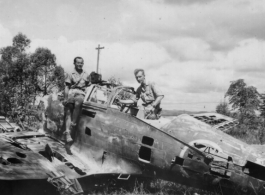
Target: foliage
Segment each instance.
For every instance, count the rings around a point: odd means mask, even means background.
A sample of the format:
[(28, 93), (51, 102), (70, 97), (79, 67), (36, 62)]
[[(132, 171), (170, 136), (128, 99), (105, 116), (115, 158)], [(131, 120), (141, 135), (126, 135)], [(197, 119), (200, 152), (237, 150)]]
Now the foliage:
[(52, 95), (50, 95), (47, 100), (48, 105), (47, 106), (46, 110), (46, 114), (48, 117), (50, 119), (54, 121), (60, 120), (61, 116), (62, 118), (64, 114), (64, 108), (60, 101), (58, 100), (53, 100), (53, 99)]
[(1, 73), (0, 79), (1, 77), (2, 88), (1, 99), (3, 104), (4, 104), (2, 109), (6, 111), (9, 109), (5, 106), (13, 107), (20, 106), (25, 107), (25, 104), (28, 104), (30, 100), (30, 95), (33, 91), (32, 90), (32, 83), (30, 79), (30, 56), (25, 51), (30, 41), (21, 33), (14, 37), (13, 42), (13, 46), (10, 46), (3, 48), (2, 47), (0, 51), (1, 57), (0, 65)]
[(132, 184), (129, 189), (125, 187), (119, 188), (119, 185), (112, 187), (110, 185), (106, 186), (99, 186), (101, 187), (92, 192), (90, 190), (89, 194), (102, 194), (121, 195), (149, 195), (153, 194), (160, 195), (168, 195), (172, 194), (179, 195), (193, 195), (197, 194), (208, 195), (217, 195), (222, 194), (221, 189), (220, 190), (218, 186), (215, 190), (215, 192), (205, 191), (207, 190), (202, 190), (175, 183), (158, 179), (154, 179), (149, 182), (149, 184), (138, 182), (136, 181), (134, 185)]
[[(128, 89), (129, 90), (124, 90), (120, 91), (118, 95), (117, 96), (118, 99), (123, 100), (127, 100), (132, 98), (132, 95), (133, 91)], [(122, 86), (123, 84), (120, 80), (120, 79), (113, 76), (109, 78), (108, 81), (110, 84), (111, 82), (111, 87), (113, 88), (118, 86)]]
[(64, 113), (64, 107), (60, 101), (58, 100), (53, 100), (53, 96), (51, 95), (50, 95), (47, 100), (48, 105), (47, 106), (46, 111), (45, 113), (48, 119), (47, 123), (47, 127), (46, 130), (50, 129), (49, 130), (51, 134), (52, 133), (55, 136), (61, 135), (60, 134), (63, 127)]
[(17, 49), (21, 52), (24, 52), (26, 48), (28, 48), (31, 42), (30, 39), (29, 39), (24, 35), (22, 33), (18, 33), (18, 35), (16, 35), (13, 39), (13, 47)]
[(227, 133), (232, 136), (245, 142), (249, 144), (264, 144), (265, 139), (264, 134), (265, 128), (263, 119), (259, 117), (255, 117), (255, 120), (253, 121), (250, 120), (239, 123), (239, 125), (235, 127), (228, 132)]
[(55, 81), (53, 78), (54, 70), (56, 66), (56, 62), (55, 61), (56, 59), (54, 54), (52, 54), (50, 50), (46, 48), (37, 48), (35, 52), (31, 55), (32, 64), (35, 71), (33, 72), (32, 72), (34, 79), (36, 87), (36, 93), (41, 93), (44, 95), (46, 95), (51, 92), (51, 88), (54, 85)]
[[(237, 118), (239, 122), (239, 125), (230, 130), (229, 134), (236, 138), (240, 139), (250, 144), (264, 144), (264, 138), (265, 124), (264, 117), (258, 116), (257, 112), (262, 105), (260, 98), (261, 96), (255, 87), (251, 86), (247, 86), (243, 79), (238, 79), (237, 81), (232, 81), (230, 86), (228, 90), (225, 95), (225, 97), (229, 97), (229, 103), (236, 112), (232, 113), (230, 111), (230, 117)], [(228, 104), (224, 105), (219, 104), (216, 108), (216, 111), (222, 114), (227, 115), (225, 114), (228, 110)]]
[(30, 54), (27, 50), (30, 46), (30, 39), (27, 38), (25, 34), (19, 33), (13, 38), (13, 42), (12, 46), (4, 47), (0, 49), (0, 84), (1, 90), (0, 99), (1, 103), (0, 106), (1, 114), (6, 115), (7, 111), (12, 111), (20, 107), (25, 110), (30, 104), (34, 104), (35, 100), (37, 96), (42, 96), (51, 93), (51, 89), (55, 87), (61, 89), (63, 88), (64, 76), (64, 72), (62, 66), (57, 66), (55, 61), (56, 59), (55, 55), (47, 48), (37, 48), (35, 52)]
[(243, 79), (239, 79), (235, 81), (232, 81), (228, 90), (225, 95), (225, 97), (229, 97), (229, 102), (231, 105), (233, 109), (238, 109), (243, 115), (252, 114), (252, 115), (255, 114), (255, 110), (258, 110), (260, 103), (261, 103), (259, 97), (261, 96), (260, 95), (255, 87), (251, 86), (247, 86)]
[(226, 102), (221, 102), (217, 105), (216, 110), (216, 112), (220, 114), (222, 114), (226, 116), (230, 116), (231, 114), (229, 108), (229, 104)]
[(58, 88), (59, 92), (60, 91), (64, 90), (64, 69), (59, 65), (60, 66), (55, 66), (51, 79), (53, 86), (59, 87)]
[(111, 86), (114, 87), (123, 85), (119, 78), (113, 77), (115, 76), (111, 76), (108, 80), (109, 83), (111, 83)]
[(261, 99), (260, 109), (259, 109), (261, 113), (260, 116), (263, 116), (261, 117), (265, 118), (265, 94), (261, 94), (261, 97), (262, 101)]

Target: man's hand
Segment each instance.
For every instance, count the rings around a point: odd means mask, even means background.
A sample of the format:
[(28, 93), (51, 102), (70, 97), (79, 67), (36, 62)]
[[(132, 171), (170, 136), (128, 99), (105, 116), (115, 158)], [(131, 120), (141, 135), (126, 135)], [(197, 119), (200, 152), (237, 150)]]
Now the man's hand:
[(67, 100), (63, 100), (62, 102), (63, 106), (66, 106), (67, 102)]
[(149, 112), (154, 112), (155, 107), (154, 109), (154, 107), (150, 105), (151, 106), (148, 106), (144, 109)]

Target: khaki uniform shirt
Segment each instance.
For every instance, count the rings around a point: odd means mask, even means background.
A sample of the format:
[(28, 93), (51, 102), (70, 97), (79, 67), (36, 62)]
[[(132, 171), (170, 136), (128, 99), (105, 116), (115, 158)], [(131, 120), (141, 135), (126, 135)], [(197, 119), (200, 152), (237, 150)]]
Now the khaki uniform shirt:
[(136, 91), (136, 100), (139, 100), (140, 97), (144, 103), (145, 104), (150, 104), (155, 101), (155, 99), (159, 96), (163, 96), (163, 95), (162, 91), (158, 88), (154, 82), (146, 82), (148, 83), (144, 85), (140, 85)]
[(85, 95), (85, 92), (84, 92), (86, 88), (90, 82), (90, 79), (89, 74), (85, 73), (87, 72), (83, 70), (83, 71), (80, 75), (75, 69), (70, 73), (66, 73), (65, 78), (65, 84), (68, 84), (70, 87), (69, 95), (74, 94), (80, 94)]
[(163, 96), (163, 94), (161, 90), (156, 86), (154, 82), (146, 82), (146, 84), (144, 85), (140, 85), (136, 91), (136, 95), (131, 99), (136, 102), (141, 98), (143, 102), (144, 111), (145, 119), (147, 116), (147, 119), (158, 119), (161, 111), (160, 107), (160, 103), (157, 105), (156, 106), (153, 113), (150, 113), (148, 109), (145, 109), (153, 106), (151, 104), (155, 101), (158, 96)]
[(80, 74), (74, 69), (70, 74), (66, 74), (65, 81), (65, 83), (70, 85), (70, 89), (78, 89), (85, 90), (85, 89), (89, 83), (90, 81), (89, 75), (83, 70), (84, 71)]

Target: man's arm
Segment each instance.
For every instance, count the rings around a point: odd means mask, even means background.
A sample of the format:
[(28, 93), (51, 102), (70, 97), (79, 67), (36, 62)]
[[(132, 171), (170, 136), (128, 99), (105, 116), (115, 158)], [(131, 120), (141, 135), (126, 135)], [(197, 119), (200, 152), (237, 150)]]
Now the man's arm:
[(152, 104), (153, 107), (155, 108), (161, 101), (164, 97), (164, 95), (161, 95), (157, 96), (157, 97), (153, 103)]
[(135, 103), (133, 100), (129, 99), (125, 100), (119, 100), (120, 103), (125, 104), (131, 104)]
[(158, 104), (160, 104), (162, 100), (164, 97), (164, 96), (161, 90), (157, 87), (155, 83), (151, 83), (151, 88), (154, 94), (154, 96), (157, 98), (153, 101), (151, 105), (152, 105), (152, 107), (151, 111), (155, 111), (154, 110)]

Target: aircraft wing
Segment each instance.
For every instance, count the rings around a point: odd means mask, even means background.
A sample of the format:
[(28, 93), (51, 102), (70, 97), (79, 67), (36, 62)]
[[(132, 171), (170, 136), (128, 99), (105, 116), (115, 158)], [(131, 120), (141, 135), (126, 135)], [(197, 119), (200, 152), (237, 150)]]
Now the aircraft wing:
[(0, 132), (13, 132), (20, 131), (19, 128), (20, 130), (19, 126), (13, 123), (13, 124), (7, 121), (5, 117), (1, 116), (0, 117)]
[[(18, 133), (0, 134), (0, 149), (1, 153), (0, 160), (0, 180), (14, 180), (37, 179), (45, 179), (63, 175), (70, 179), (74, 179), (91, 175), (100, 174), (140, 174), (140, 172), (135, 169), (123, 169), (117, 165), (115, 169), (108, 165), (108, 157), (99, 156), (98, 158), (91, 159), (87, 157), (78, 156), (78, 148), (73, 148), (73, 155), (68, 155), (62, 142), (49, 136), (48, 135), (34, 132), (20, 132)], [(103, 166), (103, 160), (105, 161)], [(126, 165), (126, 162), (122, 163)]]
[[(258, 146), (253, 146), (236, 139), (229, 135), (223, 132), (213, 128), (208, 124), (197, 119), (189, 115), (184, 114), (179, 116), (172, 118), (170, 122), (166, 122), (160, 129), (168, 133), (169, 133), (175, 137), (181, 138), (184, 141), (190, 145), (206, 153), (211, 154), (217, 158), (221, 158), (227, 161), (231, 160), (236, 164), (241, 166), (245, 166), (247, 162), (252, 162), (262, 166), (263, 166), (265, 170), (265, 154), (258, 150)], [(262, 148), (265, 149), (265, 147)]]
[(198, 120), (199, 120), (211, 126), (212, 127), (222, 131), (225, 132), (233, 127), (234, 127), (239, 124), (238, 120), (236, 119), (230, 118), (232, 117), (225, 116), (221, 114), (215, 113), (202, 113), (200, 114), (192, 114), (191, 116)]

